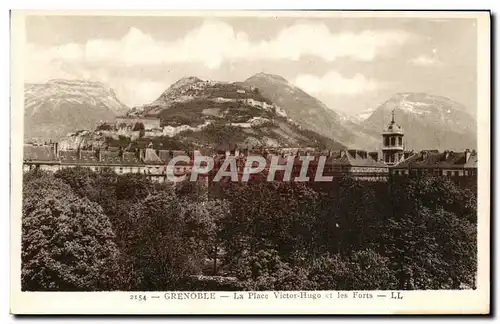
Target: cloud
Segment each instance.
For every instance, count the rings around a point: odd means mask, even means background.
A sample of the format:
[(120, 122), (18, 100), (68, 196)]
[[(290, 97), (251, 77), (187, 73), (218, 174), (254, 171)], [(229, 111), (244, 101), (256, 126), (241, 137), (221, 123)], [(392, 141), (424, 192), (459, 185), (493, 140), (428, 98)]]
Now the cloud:
[(152, 79), (147, 75), (133, 75), (133, 71), (118, 69), (112, 69), (105, 66), (101, 67), (80, 65), (75, 63), (62, 61), (52, 61), (51, 64), (44, 64), (38, 55), (37, 59), (29, 61), (24, 69), (26, 82), (41, 83), (51, 79), (77, 79), (102, 82), (114, 90), (117, 96), (122, 102), (131, 107), (140, 105), (151, 102), (159, 97), (162, 92), (171, 84), (171, 79), (163, 77), (160, 81)]
[(299, 23), (283, 28), (269, 40), (251, 41), (246, 33), (235, 30), (230, 24), (217, 20), (206, 20), (199, 26), (187, 32), (175, 40), (168, 42), (156, 39), (133, 26), (121, 39), (92, 39), (83, 44), (63, 44), (46, 48), (31, 45), (34, 50), (33, 55), (44, 61), (62, 61), (80, 63), (95, 63), (126, 66), (186, 63), (200, 63), (210, 68), (217, 68), (224, 60), (280, 60), (287, 59), (296, 60), (307, 55), (318, 57), (326, 61), (333, 61), (341, 57), (347, 57), (355, 60), (370, 61), (381, 55), (387, 55), (392, 49), (400, 47), (410, 39), (411, 35), (405, 31), (395, 30), (386, 30), (332, 33), (324, 23)]
[[(53, 78), (85, 79), (103, 82), (115, 89), (118, 96), (128, 105), (137, 105), (154, 100), (169, 85), (151, 78), (145, 70), (160, 69), (169, 66), (198, 66), (214, 70), (219, 68), (225, 62), (270, 62), (288, 60), (297, 60), (305, 56), (310, 56), (329, 62), (342, 58), (348, 58), (358, 61), (371, 61), (381, 56), (389, 55), (410, 40), (411, 34), (398, 30), (386, 30), (333, 33), (324, 23), (310, 22), (297, 23), (283, 28), (267, 39), (250, 39), (247, 33), (236, 30), (228, 23), (213, 19), (207, 19), (198, 26), (169, 41), (159, 39), (132, 26), (123, 37), (114, 39), (90, 39), (83, 43), (66, 43), (50, 46), (28, 43), (25, 52), (25, 81), (30, 82), (44, 82)], [(352, 81), (338, 77), (334, 80), (343, 84), (344, 92), (353, 92), (355, 85), (362, 82), (357, 75)], [(315, 84), (313, 77), (306, 76), (298, 80), (302, 83)], [(330, 75), (325, 77), (334, 78)]]
[(115, 91), (118, 98), (122, 101), (130, 106), (139, 106), (154, 101), (167, 89), (171, 82), (160, 82), (147, 79), (135, 78), (129, 77), (124, 79), (115, 79), (110, 81), (109, 84)]
[(410, 62), (411, 63), (418, 66), (438, 66), (442, 65), (442, 63), (437, 57), (433, 56), (431, 56), (421, 55), (411, 59)]
[(351, 96), (363, 93), (375, 91), (385, 87), (385, 83), (371, 79), (370, 79), (359, 73), (350, 78), (343, 76), (337, 72), (332, 70), (321, 76), (316, 76), (307, 74), (298, 76), (294, 81), (294, 84), (302, 89), (312, 95), (342, 95)]

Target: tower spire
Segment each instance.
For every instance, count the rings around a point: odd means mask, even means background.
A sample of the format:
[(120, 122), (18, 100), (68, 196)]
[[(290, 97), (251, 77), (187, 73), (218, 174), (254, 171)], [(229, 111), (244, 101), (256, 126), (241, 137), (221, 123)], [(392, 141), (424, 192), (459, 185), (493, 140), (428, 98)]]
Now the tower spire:
[(395, 123), (395, 108), (393, 108), (392, 113), (392, 118), (391, 123)]

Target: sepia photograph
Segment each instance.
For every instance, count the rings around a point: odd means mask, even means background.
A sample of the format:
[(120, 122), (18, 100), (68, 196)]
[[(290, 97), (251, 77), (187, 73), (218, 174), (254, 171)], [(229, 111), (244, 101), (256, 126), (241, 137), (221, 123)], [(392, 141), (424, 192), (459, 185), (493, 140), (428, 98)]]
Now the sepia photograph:
[[(266, 313), (305, 312), (306, 307), (343, 307), (348, 313), (401, 311), (430, 312), (443, 301), (446, 312), (489, 313), (490, 57), (490, 12), (460, 12), (205, 12), (145, 13), (12, 11), (11, 182), (13, 197), (11, 219), (12, 302), (20, 312), (54, 312), (105, 312), (107, 302), (114, 313), (132, 303), (146, 313), (177, 302), (175, 313), (189, 313), (201, 303), (216, 304), (221, 314), (225, 303), (232, 314), (244, 303), (248, 309), (269, 303)], [(453, 296), (469, 302), (471, 308), (453, 307)], [(58, 305), (51, 296), (67, 300)], [(84, 299), (95, 305), (85, 309)], [(270, 308), (273, 302), (289, 304)]]

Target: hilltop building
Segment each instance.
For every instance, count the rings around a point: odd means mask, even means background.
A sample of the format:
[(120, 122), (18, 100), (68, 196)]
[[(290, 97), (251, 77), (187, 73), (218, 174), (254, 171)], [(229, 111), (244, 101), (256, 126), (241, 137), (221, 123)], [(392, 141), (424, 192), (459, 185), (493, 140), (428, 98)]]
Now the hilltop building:
[(161, 129), (160, 124), (160, 119), (155, 117), (148, 117), (128, 116), (118, 116), (120, 117), (116, 117), (116, 124), (118, 128), (122, 128), (121, 125), (124, 125), (125, 127), (133, 129), (136, 124), (137, 123), (141, 123), (144, 125), (144, 129), (147, 130), (152, 130)]

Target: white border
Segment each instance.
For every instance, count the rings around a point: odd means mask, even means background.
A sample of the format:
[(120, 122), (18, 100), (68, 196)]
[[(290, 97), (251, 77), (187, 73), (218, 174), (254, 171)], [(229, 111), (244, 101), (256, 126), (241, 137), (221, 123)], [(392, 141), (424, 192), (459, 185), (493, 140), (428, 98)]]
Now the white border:
[[(479, 289), (474, 292), (463, 291), (405, 292), (404, 310), (391, 307), (388, 303), (373, 302), (353, 305), (344, 304), (336, 300), (335, 307), (341, 307), (333, 312), (346, 313), (359, 312), (378, 313), (381, 309), (384, 313), (413, 312), (434, 312), (443, 313), (460, 311), (467, 313), (473, 310), (483, 310), (490, 298), (485, 292), (490, 283), (483, 280), (489, 271), (489, 178), (490, 174), (489, 155), (489, 134), (490, 128), (489, 103), (489, 58), (489, 35), (483, 31), (488, 28), (489, 21), (480, 20), (477, 29), (483, 28), (479, 35), (481, 52), (478, 56), (478, 98), (479, 150), (480, 157), (479, 180), (482, 184), (479, 191), (479, 248), (481, 252)], [(128, 293), (19, 293), (19, 283), (12, 279), (11, 311), (16, 313), (28, 311), (38, 313), (53, 313), (50, 308), (64, 306), (76, 313), (87, 313), (92, 309), (100, 313), (123, 313), (125, 307), (127, 313), (137, 314), (144, 313), (220, 313), (218, 307), (223, 306), (223, 313), (255, 313), (256, 309), (264, 313), (293, 313), (298, 312), (303, 313), (304, 307), (308, 307), (308, 313), (321, 314), (333, 303), (324, 302), (314, 305), (304, 301), (285, 304), (280, 301), (271, 303), (258, 301), (232, 307), (228, 301), (215, 303), (203, 302), (189, 305), (173, 303), (168, 304), (169, 310), (165, 310), (166, 305), (162, 303), (150, 306), (127, 303)], [(11, 109), (11, 122), (13, 127), (12, 142), (12, 183), (13, 193), (12, 197), (11, 231), (12, 273), (13, 277), (19, 270), (18, 256), (20, 244), (15, 238), (19, 238), (20, 218), (12, 216), (20, 214), (20, 196), (13, 190), (19, 188), (18, 176), (21, 172), (22, 155), (20, 153), (22, 145), (15, 144), (18, 132), (22, 130), (22, 108)], [(19, 81), (15, 77), (21, 75), (22, 66), (11, 64), (16, 73), (12, 75), (12, 92), (21, 95), (12, 97), (12, 107), (22, 107), (22, 82), (19, 90)], [(12, 44), (17, 58), (23, 43), (18, 30)], [(454, 17), (455, 13), (441, 13), (437, 16)], [(276, 306), (283, 307), (281, 312), (276, 311)], [(425, 306), (434, 306), (433, 311), (429, 309)], [(426, 13), (417, 12), (418, 17)], [(254, 14), (245, 11), (243, 15)], [(352, 14), (343, 11), (341, 15)], [(264, 12), (264, 15), (276, 13)], [(287, 12), (287, 16), (296, 14)], [(377, 16), (387, 14), (379, 12)], [(486, 57), (484, 50), (488, 48)], [(317, 14), (324, 15), (325, 11)], [(109, 299), (105, 304), (104, 298)], [(482, 82), (487, 81), (487, 86)], [(18, 138), (22, 141), (22, 135)]]

